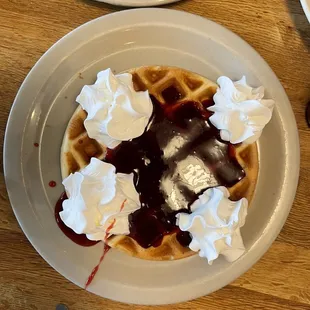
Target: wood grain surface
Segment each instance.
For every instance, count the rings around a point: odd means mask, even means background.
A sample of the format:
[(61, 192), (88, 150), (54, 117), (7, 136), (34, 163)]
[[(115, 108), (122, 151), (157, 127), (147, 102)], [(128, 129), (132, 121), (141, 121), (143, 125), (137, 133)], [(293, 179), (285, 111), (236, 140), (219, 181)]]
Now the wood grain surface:
[[(305, 121), (305, 107), (310, 98), (310, 28), (298, 0), (185, 0), (166, 7), (201, 15), (227, 27), (251, 44), (267, 61), (282, 83), (291, 101), (298, 125), (301, 145), (301, 170), (299, 186), (295, 202), (287, 222), (278, 238), (261, 260), (243, 276), (226, 287), (208, 296), (189, 302), (176, 305), (153, 307), (128, 305), (101, 298), (75, 286), (51, 268), (34, 249), (23, 234), (13, 214), (7, 195), (1, 166), (0, 187), (0, 309), (40, 309), (44, 310), (55, 309), (57, 304), (62, 303), (72, 309), (114, 309), (118, 310), (133, 309), (139, 310), (152, 309), (223, 309), (268, 309), (272, 310), (295, 309), (310, 309), (310, 134), (310, 130)], [(78, 26), (90, 20), (109, 13), (124, 9), (88, 0), (0, 0), (0, 112), (1, 158), (3, 140), (8, 114), (17, 91), (26, 75), (35, 63), (50, 46), (63, 36)]]

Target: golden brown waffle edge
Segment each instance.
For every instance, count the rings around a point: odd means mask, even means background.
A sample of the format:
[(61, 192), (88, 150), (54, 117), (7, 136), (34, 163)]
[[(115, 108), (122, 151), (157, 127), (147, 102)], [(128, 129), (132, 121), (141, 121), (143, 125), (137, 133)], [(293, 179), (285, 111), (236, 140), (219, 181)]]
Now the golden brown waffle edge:
[[(201, 102), (212, 98), (218, 86), (211, 81), (199, 75), (180, 68), (161, 66), (149, 66), (136, 68), (126, 71), (133, 75), (133, 80), (136, 91), (148, 90), (159, 102), (166, 104), (162, 94), (165, 90), (171, 87), (177, 89), (180, 96), (179, 101), (192, 101)], [(78, 171), (89, 164), (91, 157), (96, 157), (104, 160), (107, 148), (96, 141), (88, 137), (83, 123), (87, 114), (78, 106), (69, 122), (65, 133), (61, 149), (61, 171), (63, 179), (71, 173)], [(160, 246), (144, 249), (133, 239), (127, 236), (111, 236), (108, 240), (108, 245), (118, 249), (132, 256), (150, 260), (174, 260), (184, 258), (196, 254), (189, 249), (180, 245), (176, 238), (176, 234), (172, 234), (164, 237)], [(236, 157), (239, 163), (246, 172), (246, 176), (234, 186), (229, 189), (231, 195), (231, 199), (235, 200), (244, 197), (248, 199), (249, 203), (251, 202), (255, 189), (259, 167), (258, 154), (256, 143), (249, 145), (238, 145), (236, 148)]]

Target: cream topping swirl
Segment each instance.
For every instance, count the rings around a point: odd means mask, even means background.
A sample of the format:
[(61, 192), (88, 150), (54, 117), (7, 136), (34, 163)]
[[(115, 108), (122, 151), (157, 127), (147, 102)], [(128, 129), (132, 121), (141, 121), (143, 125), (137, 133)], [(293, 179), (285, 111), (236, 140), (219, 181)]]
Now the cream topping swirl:
[(148, 91), (135, 92), (131, 74), (127, 73), (115, 75), (112, 73), (111, 68), (98, 73), (96, 82), (92, 85), (85, 85), (76, 100), (88, 114), (84, 124), (90, 138), (94, 139), (110, 148), (114, 148), (123, 141), (127, 141), (142, 135), (148, 123), (153, 111), (153, 106)]
[(211, 123), (220, 131), (221, 138), (234, 144), (244, 142), (248, 144), (255, 142), (260, 137), (265, 126), (271, 119), (274, 103), (274, 101), (270, 99), (263, 99), (264, 95), (264, 87), (252, 88), (247, 84), (245, 76), (240, 80), (234, 83), (230, 78), (223, 76), (217, 80), (219, 87), (213, 98), (215, 104), (207, 109), (215, 113), (210, 118)]
[(90, 164), (80, 171), (70, 175), (62, 181), (69, 199), (63, 201), (63, 211), (59, 213), (61, 218), (64, 223), (78, 234), (86, 234), (88, 239), (93, 240), (106, 240), (107, 234), (122, 235), (129, 234), (129, 226), (128, 215), (141, 207), (138, 194), (134, 186), (133, 179), (133, 174), (129, 174), (115, 173), (115, 166), (92, 157)]
[(235, 202), (229, 200), (229, 191), (223, 186), (207, 189), (191, 206), (192, 214), (181, 213), (177, 214), (177, 224), (181, 230), (190, 232), (192, 240), (189, 246), (191, 250), (199, 252), (199, 256), (207, 258), (210, 265), (221, 254), (230, 262), (234, 261), (240, 257), (245, 251), (240, 229), (245, 223), (248, 204), (247, 199), (243, 198)]

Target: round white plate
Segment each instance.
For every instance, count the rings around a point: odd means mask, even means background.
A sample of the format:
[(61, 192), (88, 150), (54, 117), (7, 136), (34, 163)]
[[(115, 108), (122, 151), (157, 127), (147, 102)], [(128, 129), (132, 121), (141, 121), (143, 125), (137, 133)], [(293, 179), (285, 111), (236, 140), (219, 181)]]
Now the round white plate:
[(301, 3), (304, 11), (309, 22), (310, 24), (310, 0), (300, 0)]
[(97, 1), (106, 3), (114, 5), (132, 7), (141, 7), (158, 6), (175, 2), (179, 1), (181, 0), (95, 0)]
[[(210, 267), (205, 260), (196, 256), (177, 261), (165, 262), (152, 262), (136, 259), (114, 250), (109, 252), (89, 290), (101, 296), (124, 302), (143, 304), (164, 304), (184, 301), (207, 294), (229, 283), (246, 271), (262, 256), (277, 236), (287, 217), (295, 195), (299, 170), (299, 143), (295, 120), (289, 101), (278, 79), (266, 63), (248, 44), (225, 28), (206, 19), (183, 12), (163, 9), (137, 9), (111, 14), (92, 21), (71, 32), (53, 46), (37, 63), (26, 78), (17, 95), (9, 117), (5, 139), (4, 162), (6, 182), (11, 203), (21, 227), (32, 244), (45, 260), (60, 273), (83, 288), (88, 276), (102, 254), (102, 243), (90, 248), (79, 247), (62, 234), (54, 219), (54, 206), (62, 191), (59, 159), (61, 142), (67, 123), (77, 106), (75, 99), (84, 84), (90, 84), (95, 81), (97, 72), (109, 67), (118, 72), (134, 67), (153, 64), (179, 66), (206, 76), (215, 81), (222, 74), (238, 80), (244, 74), (252, 86), (265, 85), (266, 95), (275, 99), (277, 103), (272, 120), (268, 125), (259, 141), (260, 171), (255, 197), (250, 207), (246, 225), (241, 229), (247, 251), (242, 258), (231, 264), (220, 258)], [(58, 184), (54, 189), (48, 186), (49, 180), (55, 180)], [(33, 147), (35, 142), (39, 143), (39, 148)]]

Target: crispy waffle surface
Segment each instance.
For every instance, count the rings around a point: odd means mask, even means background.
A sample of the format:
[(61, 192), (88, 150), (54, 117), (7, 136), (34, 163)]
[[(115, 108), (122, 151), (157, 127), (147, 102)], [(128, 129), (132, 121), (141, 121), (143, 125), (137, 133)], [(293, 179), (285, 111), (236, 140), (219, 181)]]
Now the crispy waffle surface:
[[(171, 87), (177, 89), (180, 94), (179, 102), (190, 101), (202, 102), (205, 100), (211, 99), (216, 91), (217, 85), (204, 77), (194, 73), (179, 68), (162, 66), (146, 66), (132, 69), (127, 71), (132, 74), (134, 86), (136, 91), (141, 91), (148, 90), (161, 104), (167, 104), (162, 96), (163, 92)], [(95, 157), (104, 160), (107, 148), (96, 141), (88, 137), (84, 124), (87, 114), (79, 106), (74, 113), (68, 124), (64, 137), (61, 149), (61, 169), (63, 180), (71, 173), (78, 171), (90, 163), (90, 158)], [(174, 260), (184, 258), (196, 254), (188, 248), (180, 245), (176, 238), (176, 233), (164, 236), (160, 246), (156, 247), (143, 248), (131, 237), (122, 235), (109, 237), (107, 242), (110, 247), (115, 248), (132, 256), (148, 260)], [(236, 159), (243, 168), (246, 174), (244, 178), (235, 185), (229, 189), (231, 195), (231, 199), (236, 200), (245, 197), (250, 203), (253, 196), (257, 180), (259, 164), (258, 159), (258, 153), (256, 143), (249, 145), (240, 145), (236, 146)]]

